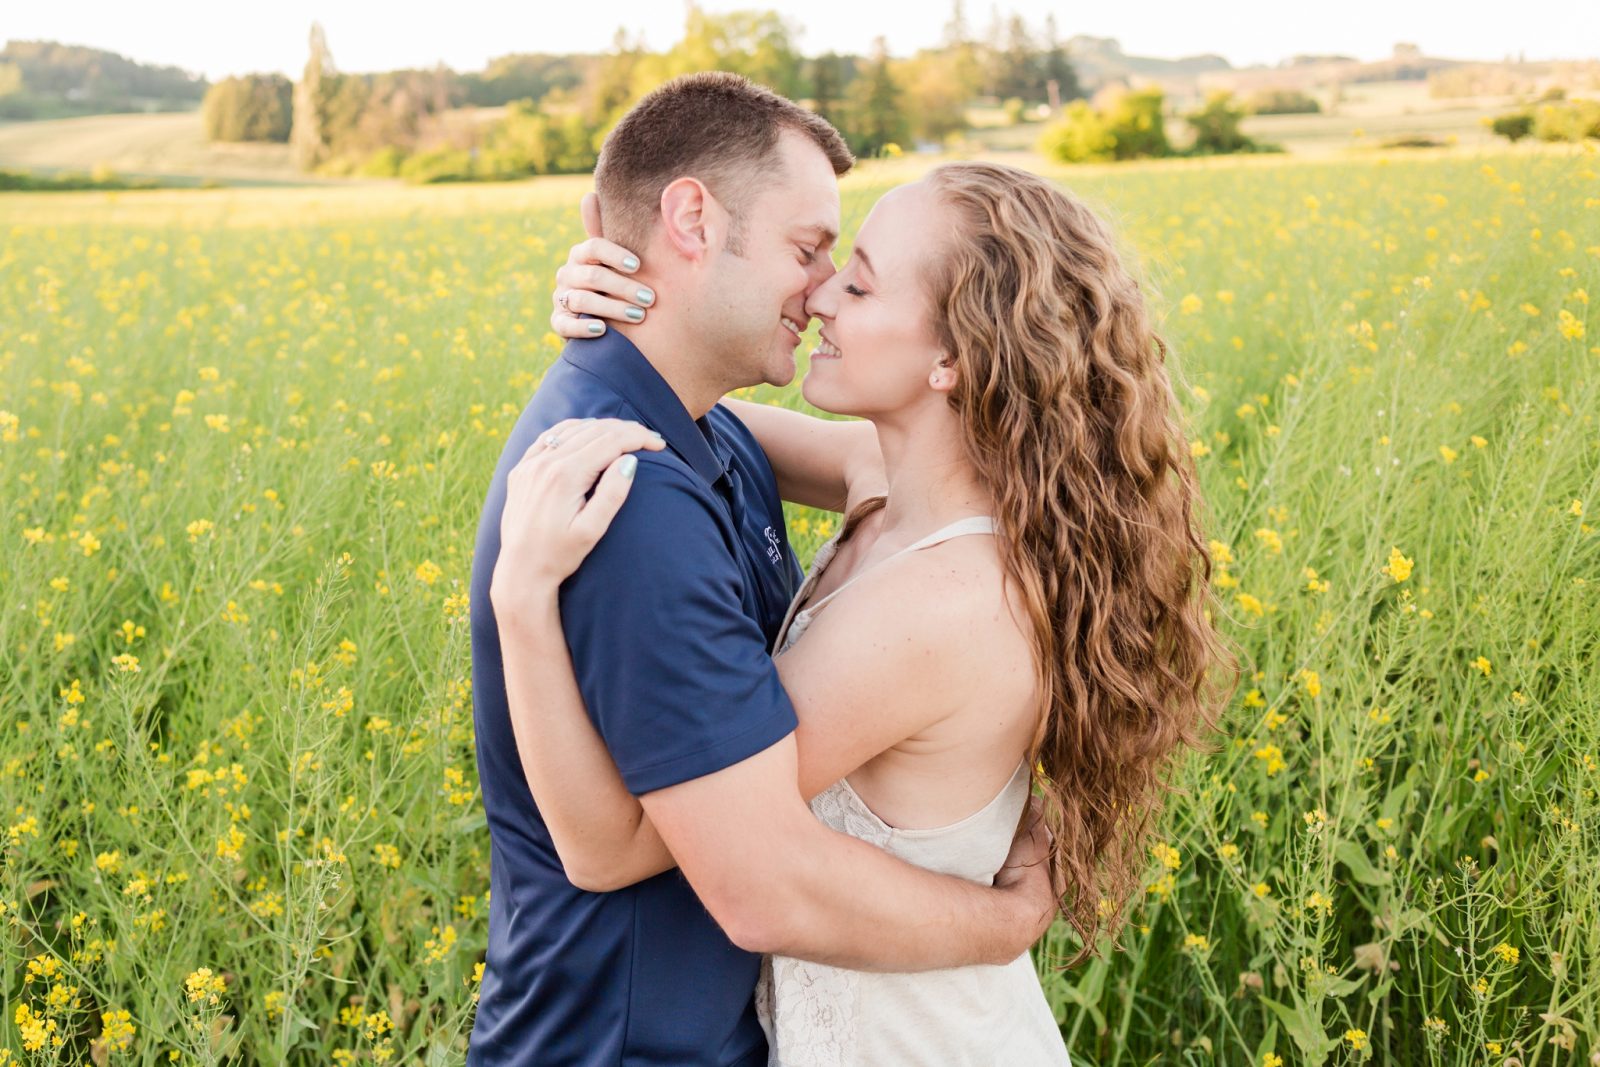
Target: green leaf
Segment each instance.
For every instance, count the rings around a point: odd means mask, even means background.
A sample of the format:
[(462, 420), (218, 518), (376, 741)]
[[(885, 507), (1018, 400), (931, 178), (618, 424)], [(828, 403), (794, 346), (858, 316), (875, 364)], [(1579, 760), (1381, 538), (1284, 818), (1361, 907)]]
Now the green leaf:
[(1378, 869), (1372, 865), (1365, 852), (1356, 842), (1346, 839), (1341, 839), (1334, 845), (1333, 852), (1335, 858), (1346, 866), (1357, 881), (1367, 885), (1378, 886), (1389, 884), (1392, 879), (1389, 873)]

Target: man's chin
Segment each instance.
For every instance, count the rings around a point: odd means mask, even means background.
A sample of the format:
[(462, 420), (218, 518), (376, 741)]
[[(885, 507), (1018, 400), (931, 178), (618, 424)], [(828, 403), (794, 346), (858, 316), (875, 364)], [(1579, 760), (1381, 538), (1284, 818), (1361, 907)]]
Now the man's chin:
[(776, 361), (769, 366), (765, 380), (768, 384), (778, 387), (784, 387), (793, 382), (797, 373), (797, 363), (792, 355), (785, 361)]

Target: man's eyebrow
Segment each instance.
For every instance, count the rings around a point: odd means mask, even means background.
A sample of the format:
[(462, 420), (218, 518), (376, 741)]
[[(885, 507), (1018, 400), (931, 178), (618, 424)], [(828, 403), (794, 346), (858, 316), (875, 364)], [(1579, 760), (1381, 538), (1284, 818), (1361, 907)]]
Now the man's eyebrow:
[(818, 223), (812, 223), (801, 227), (801, 232), (811, 234), (816, 240), (819, 246), (830, 247), (837, 241), (838, 235), (837, 231), (824, 224)]

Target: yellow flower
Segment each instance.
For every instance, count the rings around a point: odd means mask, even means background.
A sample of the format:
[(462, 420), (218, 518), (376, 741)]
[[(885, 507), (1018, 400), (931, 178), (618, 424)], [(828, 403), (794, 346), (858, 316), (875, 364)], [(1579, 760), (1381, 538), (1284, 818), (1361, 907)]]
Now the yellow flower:
[(1518, 949), (1507, 942), (1501, 942), (1491, 950), (1503, 963), (1514, 964), (1520, 960), (1520, 953)]
[(1398, 548), (1391, 546), (1388, 562), (1380, 571), (1389, 576), (1397, 583), (1405, 582), (1412, 573), (1413, 565), (1413, 560), (1403, 555)]
[(185, 978), (185, 989), (189, 1002), (204, 1002), (214, 1005), (220, 1003), (220, 997), (226, 990), (226, 981), (222, 976), (213, 972), (210, 968), (202, 967), (191, 973)]
[(1263, 1054), (1261, 1067), (1283, 1067), (1284, 1061), (1281, 1057), (1272, 1052), (1267, 1052)]
[(85, 557), (91, 556), (103, 546), (100, 540), (90, 531), (85, 530), (77, 539), (77, 543), (80, 547)]
[(136, 1032), (136, 1028), (132, 1021), (131, 1013), (126, 1010), (114, 1009), (101, 1013), (102, 1033), (101, 1038), (107, 1047), (125, 1050), (129, 1047)]
[(427, 585), (432, 585), (442, 576), (443, 572), (441, 568), (430, 560), (425, 560), (416, 566), (414, 573), (417, 579)]
[(1259, 617), (1264, 615), (1264, 608), (1260, 600), (1251, 594), (1242, 593), (1236, 594), (1236, 601), (1241, 609)]
[(120, 673), (138, 673), (141, 669), (138, 657), (126, 653), (113, 656), (111, 661)]
[(1185, 951), (1190, 951), (1201, 954), (1209, 950), (1209, 943), (1206, 936), (1195, 934), (1188, 934), (1185, 938), (1184, 947)]
[(1470, 665), (1474, 669), (1479, 671), (1486, 677), (1491, 676), (1492, 670), (1492, 665), (1488, 659), (1480, 655), (1474, 659)]
[(1459, 455), (1456, 451), (1445, 445), (1439, 446), (1439, 453), (1444, 461), (1447, 465), (1453, 463)]
[(1347, 1029), (1344, 1036), (1346, 1041), (1350, 1044), (1351, 1048), (1358, 1051), (1366, 1047), (1368, 1035), (1364, 1030), (1358, 1029)]
[(1182, 314), (1188, 315), (1197, 313), (1203, 309), (1203, 301), (1198, 295), (1191, 293), (1182, 298), (1179, 307)]
[(202, 518), (194, 520), (187, 524), (186, 529), (190, 543), (195, 543), (213, 531), (214, 525), (210, 520)]
[(1269, 777), (1274, 776), (1286, 768), (1286, 764), (1282, 757), (1282, 750), (1277, 746), (1269, 744), (1255, 750), (1254, 756), (1265, 763), (1265, 772)]

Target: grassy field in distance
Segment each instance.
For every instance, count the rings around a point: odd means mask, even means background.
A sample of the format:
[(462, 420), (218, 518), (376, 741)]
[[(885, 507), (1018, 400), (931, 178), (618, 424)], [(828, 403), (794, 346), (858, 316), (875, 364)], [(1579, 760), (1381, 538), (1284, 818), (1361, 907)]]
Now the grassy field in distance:
[[(461, 1063), (485, 946), (488, 845), (473, 759), (465, 593), (482, 493), (507, 431), (561, 346), (547, 328), (553, 272), (579, 234), (580, 176), (492, 186), (205, 190), (0, 196), (0, 544), (0, 916), (0, 1043), (54, 1062)], [(1205, 498), (1218, 620), (1246, 667), (1214, 754), (1190, 762), (1152, 848), (1121, 950), (1066, 974), (1049, 965), (1072, 941), (1058, 926), (1036, 955), (1075, 1064), (1287, 1064), (1568, 1065), (1600, 1049), (1600, 679), (1594, 669), (1600, 621), (1600, 315), (1600, 151), (1569, 145), (1565, 151), (1252, 158), (1046, 169), (1113, 223), (1147, 287)], [(845, 244), (880, 192), (930, 163), (910, 156), (866, 165), (842, 184)], [(803, 562), (833, 532), (836, 515), (789, 507), (788, 530)], [(797, 385), (745, 395), (803, 409)]]

